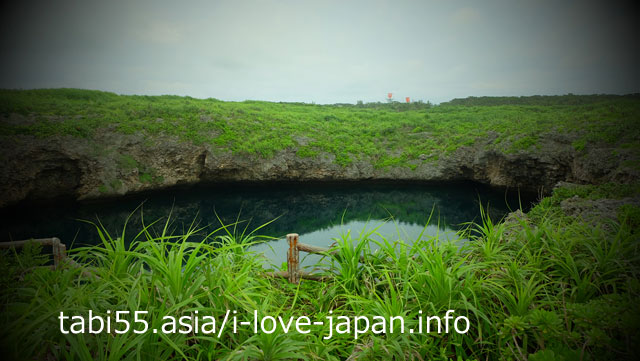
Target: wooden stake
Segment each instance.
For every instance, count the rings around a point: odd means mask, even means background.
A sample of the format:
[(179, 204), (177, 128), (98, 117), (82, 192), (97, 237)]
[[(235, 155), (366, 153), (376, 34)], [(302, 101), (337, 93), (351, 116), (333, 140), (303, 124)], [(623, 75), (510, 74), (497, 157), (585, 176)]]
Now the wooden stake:
[(291, 283), (299, 283), (299, 256), (298, 241), (299, 235), (295, 233), (291, 234), (287, 234), (287, 240), (289, 244), (289, 248), (287, 256), (287, 262), (288, 278)]
[(54, 265), (54, 269), (58, 268), (62, 259), (61, 254), (61, 243), (59, 239), (55, 237), (52, 238), (53, 257)]
[(69, 259), (67, 259), (66, 250), (66, 246), (64, 243), (60, 242), (59, 245), (59, 264), (66, 260), (69, 261), (71, 260)]

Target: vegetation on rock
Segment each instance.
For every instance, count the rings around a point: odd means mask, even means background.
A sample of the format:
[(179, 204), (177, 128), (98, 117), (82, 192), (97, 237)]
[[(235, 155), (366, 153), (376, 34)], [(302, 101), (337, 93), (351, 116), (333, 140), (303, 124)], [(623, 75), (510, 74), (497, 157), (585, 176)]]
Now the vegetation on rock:
[(640, 130), (640, 95), (623, 96), (595, 95), (591, 96), (501, 97), (457, 99), (435, 106), (428, 103), (388, 103), (319, 105), (299, 103), (277, 103), (258, 101), (230, 102), (174, 96), (125, 96), (107, 92), (73, 89), (42, 89), (38, 90), (0, 90), (0, 112), (6, 121), (0, 122), (0, 134), (7, 135), (31, 134), (43, 137), (62, 134), (78, 137), (91, 137), (101, 128), (128, 134), (143, 134), (148, 137), (168, 135), (198, 144), (206, 143), (223, 150), (230, 150), (237, 154), (255, 154), (268, 158), (283, 149), (295, 149), (299, 157), (315, 157), (322, 153), (334, 154), (336, 163), (346, 165), (365, 158), (379, 168), (398, 166), (413, 168), (421, 162), (431, 162), (464, 146), (491, 139), (487, 146), (507, 153), (530, 150), (540, 146), (539, 141), (545, 134), (566, 134), (577, 150), (584, 150), (586, 143), (639, 148)]

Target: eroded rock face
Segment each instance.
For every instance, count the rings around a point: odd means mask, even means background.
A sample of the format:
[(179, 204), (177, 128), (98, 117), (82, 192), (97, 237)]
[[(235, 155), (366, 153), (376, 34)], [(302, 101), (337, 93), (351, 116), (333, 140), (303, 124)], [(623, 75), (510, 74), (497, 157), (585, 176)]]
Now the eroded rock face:
[(126, 135), (105, 130), (91, 140), (66, 136), (62, 137), (39, 138), (26, 136), (0, 138), (0, 208), (23, 201), (62, 198), (78, 200), (109, 197), (175, 186), (202, 183), (249, 181), (352, 181), (375, 180), (427, 181), (436, 182), (470, 180), (495, 186), (518, 187), (523, 190), (549, 192), (558, 181), (569, 181), (579, 183), (625, 182), (637, 179), (634, 169), (620, 166), (634, 154), (615, 153), (611, 148), (588, 148), (582, 153), (575, 151), (568, 141), (551, 135), (542, 138), (537, 148), (508, 154), (489, 146), (491, 139), (469, 146), (462, 147), (449, 154), (440, 154), (437, 161), (430, 160), (433, 154), (409, 161), (416, 167), (375, 168), (372, 161), (365, 159), (355, 161), (345, 167), (335, 163), (335, 155), (326, 153), (314, 158), (297, 157), (295, 149), (286, 149), (267, 159), (254, 155), (239, 155), (207, 145), (196, 145), (169, 137), (144, 138), (140, 135)]
[(563, 212), (569, 216), (582, 219), (595, 225), (600, 223), (604, 220), (617, 221), (617, 211), (621, 206), (629, 204), (639, 207), (640, 205), (640, 198), (636, 197), (630, 197), (619, 199), (597, 199), (593, 200), (581, 198), (576, 196), (563, 200), (560, 205)]
[(50, 199), (60, 197), (74, 197), (78, 188), (81, 186), (83, 170), (81, 168), (80, 159), (67, 151), (59, 141), (52, 141), (44, 147), (38, 146), (34, 147), (30, 146), (34, 140), (29, 138), (10, 143), (1, 143), (0, 148), (2, 155), (0, 167), (0, 207), (9, 204), (25, 199)]

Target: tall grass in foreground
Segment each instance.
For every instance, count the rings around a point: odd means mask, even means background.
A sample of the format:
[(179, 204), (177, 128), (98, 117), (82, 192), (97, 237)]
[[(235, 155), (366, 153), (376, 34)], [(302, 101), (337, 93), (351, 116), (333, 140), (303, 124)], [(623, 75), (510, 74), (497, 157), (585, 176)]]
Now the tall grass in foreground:
[[(32, 267), (37, 261), (33, 250), (19, 254), (4, 252), (2, 259), (2, 349), (19, 359), (124, 360), (186, 359), (191, 360), (246, 359), (269, 360), (295, 359), (316, 360), (368, 359), (467, 360), (596, 360), (629, 358), (638, 353), (640, 309), (636, 301), (640, 295), (637, 211), (621, 210), (618, 222), (593, 225), (555, 214), (533, 221), (526, 217), (510, 223), (495, 223), (485, 215), (462, 236), (471, 240), (463, 246), (422, 236), (411, 245), (374, 238), (375, 230), (353, 238), (349, 232), (335, 242), (337, 252), (323, 263), (332, 280), (326, 282), (304, 281), (296, 286), (283, 279), (262, 278), (263, 262), (246, 247), (244, 241), (254, 241), (253, 233), (222, 226), (226, 233), (215, 242), (209, 242), (213, 235), (196, 239), (197, 228), (193, 225), (180, 235), (170, 234), (166, 224), (162, 232), (154, 235), (149, 224), (136, 232), (132, 242), (124, 244), (126, 225), (120, 237), (114, 238), (100, 226), (96, 226), (103, 245), (74, 250), (72, 257), (86, 265), (92, 276), (83, 276), (83, 270), (71, 268), (55, 271)], [(227, 310), (236, 310), (240, 320), (248, 320), (254, 309), (262, 316), (309, 316), (313, 322), (328, 316), (405, 316), (405, 328), (416, 328), (419, 315), (443, 315), (450, 309), (469, 318), (472, 326), (464, 336), (454, 332), (421, 334), (395, 331), (384, 334), (336, 334), (325, 340), (330, 331), (328, 325), (312, 326), (310, 334), (284, 333), (281, 326), (272, 334), (253, 334), (251, 327), (240, 327), (235, 335), (228, 327), (221, 335), (190, 332), (185, 334), (144, 333), (65, 335), (60, 332), (58, 317), (61, 310), (67, 315), (86, 315), (89, 310), (106, 317), (106, 311), (149, 311), (145, 318), (152, 328), (161, 329), (163, 316), (214, 315), (219, 326)], [(375, 242), (379, 247), (375, 253), (370, 246)]]

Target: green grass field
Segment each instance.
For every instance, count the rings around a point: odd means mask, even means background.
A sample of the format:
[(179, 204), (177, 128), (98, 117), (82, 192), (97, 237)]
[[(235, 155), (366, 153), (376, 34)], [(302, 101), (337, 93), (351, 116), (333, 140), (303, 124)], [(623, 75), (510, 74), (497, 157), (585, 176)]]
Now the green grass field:
[(441, 156), (464, 146), (472, 146), (477, 142), (503, 152), (534, 151), (540, 146), (539, 140), (546, 134), (567, 134), (576, 150), (583, 150), (587, 145), (596, 143), (611, 146), (640, 148), (640, 97), (636, 95), (624, 96), (581, 96), (474, 98), (460, 99), (434, 106), (428, 103), (373, 103), (357, 105), (321, 105), (297, 103), (277, 103), (257, 101), (231, 102), (175, 96), (124, 96), (106, 92), (72, 89), (0, 90), (0, 113), (8, 118), (13, 114), (23, 115), (26, 122), (0, 122), (0, 135), (30, 134), (42, 137), (57, 135), (91, 138), (100, 129), (150, 137), (168, 135), (198, 144), (209, 143), (216, 149), (229, 150), (239, 154), (258, 154), (267, 158), (284, 149), (295, 149), (299, 157), (315, 157), (325, 153), (334, 154), (336, 163), (345, 165), (363, 158), (378, 167), (399, 166), (414, 168), (420, 161), (435, 162)]

